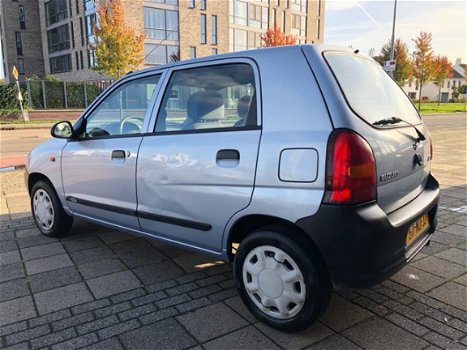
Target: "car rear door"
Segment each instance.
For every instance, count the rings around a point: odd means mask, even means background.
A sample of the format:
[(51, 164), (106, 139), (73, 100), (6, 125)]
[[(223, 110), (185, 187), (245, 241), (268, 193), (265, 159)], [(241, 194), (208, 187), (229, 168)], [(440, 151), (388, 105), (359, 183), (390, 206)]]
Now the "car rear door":
[[(166, 240), (172, 241), (220, 255), (223, 230), (230, 217), (248, 205), (253, 192), (260, 135), (258, 73), (251, 61), (237, 59), (223, 62), (179, 67), (171, 71), (164, 94), (160, 94), (160, 100), (153, 134), (144, 137), (140, 148), (137, 169), (138, 214), (142, 230)], [(247, 114), (242, 116), (243, 104), (238, 114), (237, 104), (240, 99), (248, 101)]]
[(82, 124), (81, 136), (77, 139), (69, 141), (63, 149), (61, 162), (64, 191), (68, 206), (76, 215), (123, 226), (128, 228), (139, 229), (139, 224), (136, 214), (136, 193), (135, 176), (137, 155), (142, 138), (142, 134), (147, 128), (149, 121), (147, 114), (148, 107), (153, 103), (161, 75), (152, 73), (141, 75), (127, 79), (117, 84), (99, 101), (92, 107)]

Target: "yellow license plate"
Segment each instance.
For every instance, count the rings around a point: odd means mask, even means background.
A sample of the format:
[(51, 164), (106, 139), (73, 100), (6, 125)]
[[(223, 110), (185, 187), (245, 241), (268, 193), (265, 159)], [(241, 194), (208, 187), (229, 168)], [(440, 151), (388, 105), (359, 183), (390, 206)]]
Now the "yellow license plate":
[(418, 220), (411, 224), (408, 230), (406, 238), (406, 244), (407, 246), (411, 244), (417, 237), (423, 233), (428, 229), (429, 225), (428, 215), (424, 214), (423, 216), (418, 219)]

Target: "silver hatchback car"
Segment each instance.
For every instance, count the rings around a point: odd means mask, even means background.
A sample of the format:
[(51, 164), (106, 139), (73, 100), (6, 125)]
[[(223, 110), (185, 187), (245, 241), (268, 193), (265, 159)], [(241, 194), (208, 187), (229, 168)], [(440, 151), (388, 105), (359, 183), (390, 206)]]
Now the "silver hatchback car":
[(111, 86), (92, 103), (73, 126), (67, 122), (56, 123), (51, 131), (53, 138), (31, 151), (27, 166), (26, 182), (30, 193), (33, 216), (43, 235), (58, 236), (68, 231), (75, 217), (208, 254), (233, 263), (236, 283), (243, 301), (257, 318), (274, 327), (288, 331), (303, 329), (313, 323), (327, 307), (333, 288), (367, 287), (389, 277), (410, 261), (428, 242), (435, 229), (439, 187), (431, 173), (432, 145), (428, 130), (406, 95), (375, 61), (353, 50), (324, 46), (303, 45), (240, 52), (165, 65), (129, 74)]

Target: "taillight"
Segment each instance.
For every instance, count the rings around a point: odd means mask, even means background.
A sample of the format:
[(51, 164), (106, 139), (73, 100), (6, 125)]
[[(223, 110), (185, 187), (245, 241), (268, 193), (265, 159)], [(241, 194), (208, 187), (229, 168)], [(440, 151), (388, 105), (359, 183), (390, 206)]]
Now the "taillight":
[(343, 204), (358, 204), (370, 201), (376, 199), (376, 169), (374, 156), (371, 148), (367, 141), (357, 134), (351, 131), (339, 129), (333, 132), (328, 143), (326, 178), (326, 191), (324, 201), (328, 203)]

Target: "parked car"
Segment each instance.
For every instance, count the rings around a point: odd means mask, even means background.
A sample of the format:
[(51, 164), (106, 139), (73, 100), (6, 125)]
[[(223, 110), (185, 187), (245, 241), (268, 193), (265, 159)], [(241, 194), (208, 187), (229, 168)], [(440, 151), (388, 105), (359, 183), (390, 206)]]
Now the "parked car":
[(57, 123), (51, 130), (53, 138), (31, 151), (27, 166), (26, 182), (30, 193), (33, 218), (43, 235), (56, 237), (69, 231), (75, 217), (151, 239), (155, 239), (233, 262), (236, 284), (243, 301), (257, 318), (273, 327), (287, 331), (300, 330), (310, 325), (326, 310), (333, 289), (367, 287), (386, 279), (405, 265), (428, 243), (435, 229), (439, 187), (431, 172), (432, 146), (428, 130), (406, 95), (375, 61), (353, 50), (326, 46), (304, 45), (239, 52), (164, 65), (129, 74), (115, 83), (93, 102), (73, 126), (68, 121)]

